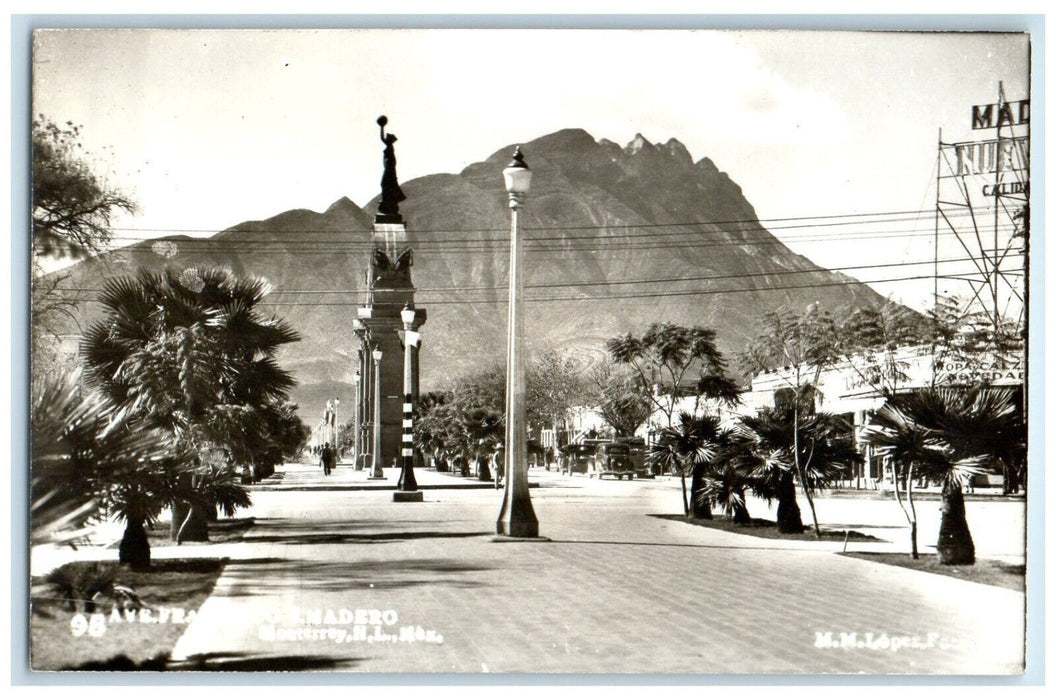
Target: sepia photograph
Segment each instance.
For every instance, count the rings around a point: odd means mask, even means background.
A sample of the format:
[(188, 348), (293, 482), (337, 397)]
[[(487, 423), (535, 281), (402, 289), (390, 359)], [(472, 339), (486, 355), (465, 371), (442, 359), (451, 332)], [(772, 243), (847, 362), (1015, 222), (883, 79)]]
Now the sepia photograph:
[(638, 28), (34, 28), (31, 46), (27, 143), (29, 351), (26, 533), (29, 679), (95, 670), (90, 683), (160, 671), (362, 675), (397, 682), (408, 674), (452, 674), (451, 678), (670, 678), (855, 676), (1020, 682), (1030, 670), (1028, 588), (1036, 563), (1026, 537), (1033, 508), (1041, 387), (1032, 388), (1032, 308), (1031, 215), (1031, 94), (1037, 37), (1003, 25), (969, 31)]

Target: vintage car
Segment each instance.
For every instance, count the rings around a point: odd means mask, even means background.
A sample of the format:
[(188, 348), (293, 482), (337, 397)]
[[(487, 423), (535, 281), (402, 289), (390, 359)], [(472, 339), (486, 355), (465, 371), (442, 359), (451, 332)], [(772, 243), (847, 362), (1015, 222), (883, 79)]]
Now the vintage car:
[(584, 474), (588, 473), (588, 464), (593, 455), (594, 446), (585, 444), (573, 443), (560, 448), (559, 463), (559, 470), (561, 474), (573, 474), (577, 473)]
[(638, 437), (626, 437), (622, 438), (617, 438), (617, 442), (628, 445), (629, 453), (636, 477), (641, 478), (652, 478), (655, 476), (650, 469), (646, 462), (646, 458), (648, 451), (644, 438)]
[(630, 448), (627, 444), (619, 442), (607, 442), (596, 446), (589, 460), (588, 469), (588, 475), (600, 477), (607, 475), (616, 476), (621, 481), (625, 476), (629, 479), (634, 479), (636, 471), (630, 452)]

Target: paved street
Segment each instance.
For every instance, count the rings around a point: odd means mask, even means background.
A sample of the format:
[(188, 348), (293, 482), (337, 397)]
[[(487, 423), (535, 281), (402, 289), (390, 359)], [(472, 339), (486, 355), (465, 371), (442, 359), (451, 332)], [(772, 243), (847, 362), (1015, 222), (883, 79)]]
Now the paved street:
[[(1016, 672), (1022, 662), (1024, 595), (1009, 590), (838, 556), (843, 543), (768, 540), (649, 517), (681, 510), (677, 480), (601, 481), (532, 470), (532, 498), (546, 542), (492, 542), (500, 494), (485, 484), (428, 470), (418, 473), (426, 497), (424, 503), (393, 503), (391, 493), (344, 464), (328, 479), (315, 466), (287, 465), (277, 479), (253, 492), (255, 524), (242, 541), (208, 548), (231, 558), (214, 591), (176, 647), (174, 657), (184, 668), (322, 670), (367, 672), (700, 673), (938, 673), (981, 674)], [(968, 503), (968, 516), (983, 555), (1014, 555), (1024, 512), (1021, 502)], [(867, 524), (897, 543), (868, 546), (904, 551), (904, 529), (894, 529), (901, 517), (894, 502), (822, 498), (818, 507), (823, 521), (862, 528)], [(938, 503), (921, 503), (921, 543), (933, 543)], [(752, 504), (755, 517), (767, 517), (765, 504)], [(386, 469), (390, 490), (398, 472)]]

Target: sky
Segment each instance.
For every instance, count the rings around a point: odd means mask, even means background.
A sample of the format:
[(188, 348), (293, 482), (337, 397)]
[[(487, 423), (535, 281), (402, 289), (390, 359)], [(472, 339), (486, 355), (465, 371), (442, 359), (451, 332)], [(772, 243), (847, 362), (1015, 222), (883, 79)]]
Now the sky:
[[(33, 55), (33, 111), (56, 121), (82, 125), (83, 143), (98, 169), (139, 204), (138, 214), (116, 221), (121, 240), (175, 233), (206, 235), (247, 220), (263, 219), (295, 207), (321, 211), (344, 195), (362, 206), (378, 193), (381, 167), (376, 117), (386, 114), (397, 143), (400, 181), (438, 172), (456, 172), (506, 146), (574, 126), (623, 145), (639, 133), (654, 143), (677, 138), (696, 159), (707, 157), (739, 184), (761, 220), (795, 251), (864, 280), (899, 276), (889, 271), (852, 267), (932, 259), (938, 138), (956, 142), (980, 137), (971, 131), (971, 106), (995, 102), (1001, 81), (1009, 101), (1028, 97), (1029, 43), (1025, 35), (1004, 34), (769, 31), (609, 30), (403, 30), (141, 30), (43, 31), (36, 36)], [(790, 226), (777, 219), (924, 210), (916, 219), (885, 225), (901, 234), (890, 239), (809, 235), (817, 229)], [(931, 281), (874, 283), (879, 292), (920, 308), (931, 291)], [(945, 240), (940, 255), (956, 253)]]

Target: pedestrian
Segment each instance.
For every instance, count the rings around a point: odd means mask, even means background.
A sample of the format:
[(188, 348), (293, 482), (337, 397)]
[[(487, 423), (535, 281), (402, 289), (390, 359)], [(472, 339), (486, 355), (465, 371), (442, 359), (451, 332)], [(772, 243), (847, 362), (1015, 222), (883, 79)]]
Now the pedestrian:
[(333, 465), (333, 452), (328, 442), (325, 442), (320, 452), (320, 461), (324, 471), (324, 475), (329, 476)]
[(492, 460), (494, 477), (494, 484), (496, 489), (501, 488), (503, 480), (505, 476), (505, 453), (502, 443), (498, 443), (495, 451), (492, 456)]

